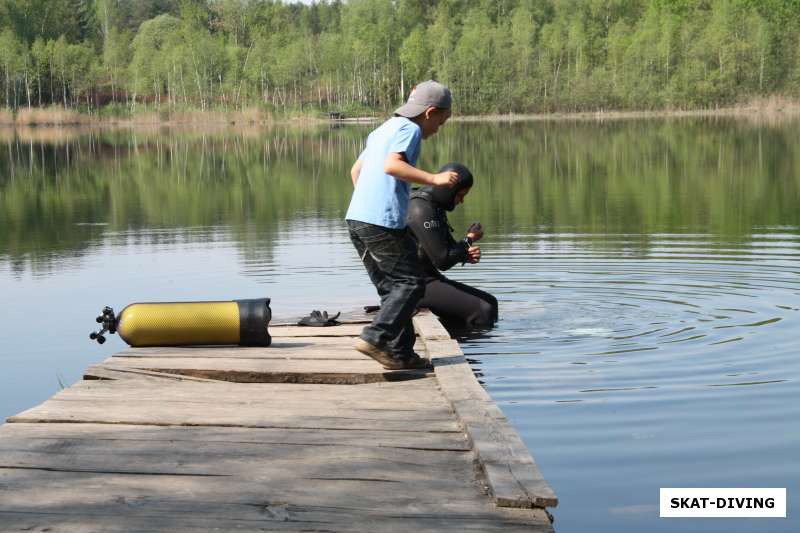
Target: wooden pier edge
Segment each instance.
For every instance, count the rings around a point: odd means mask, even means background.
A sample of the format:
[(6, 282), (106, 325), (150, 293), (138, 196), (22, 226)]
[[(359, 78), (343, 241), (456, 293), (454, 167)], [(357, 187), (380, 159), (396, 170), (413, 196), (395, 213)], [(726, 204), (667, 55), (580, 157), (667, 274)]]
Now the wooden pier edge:
[(350, 317), (348, 323), (329, 328), (271, 327), (274, 343), (268, 347), (203, 346), (128, 348), (87, 369), (85, 378), (0, 424), (0, 531), (176, 531), (336, 531), (358, 533), (410, 531), (432, 533), (476, 531), (503, 533), (553, 532), (552, 515), (543, 508), (558, 503), (517, 434), (475, 378), (457, 344), (433, 316), (423, 313), (414, 319), (420, 334), (415, 349), (433, 359), (434, 371), (388, 371), (353, 348), (365, 319)]
[(427, 311), (422, 311), (413, 318), (415, 328), (432, 362), (437, 380), (444, 395), (451, 404), (472, 445), (473, 451), (497, 506), (502, 507), (531, 508), (555, 507), (559, 503), (556, 495), (542, 475), (533, 458), (516, 431), (475, 377), (459, 346), (433, 314)]

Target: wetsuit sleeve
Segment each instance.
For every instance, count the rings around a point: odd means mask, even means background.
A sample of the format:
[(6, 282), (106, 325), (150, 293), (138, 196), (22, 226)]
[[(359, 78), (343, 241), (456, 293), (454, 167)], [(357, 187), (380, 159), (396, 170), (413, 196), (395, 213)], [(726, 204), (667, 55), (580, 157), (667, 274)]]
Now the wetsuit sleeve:
[(413, 233), (424, 252), (438, 270), (447, 270), (456, 264), (466, 261), (468, 256), (466, 244), (462, 242), (456, 242), (450, 234), (446, 221), (438, 217), (435, 209), (428, 202), (412, 200), (409, 206), (407, 224)]

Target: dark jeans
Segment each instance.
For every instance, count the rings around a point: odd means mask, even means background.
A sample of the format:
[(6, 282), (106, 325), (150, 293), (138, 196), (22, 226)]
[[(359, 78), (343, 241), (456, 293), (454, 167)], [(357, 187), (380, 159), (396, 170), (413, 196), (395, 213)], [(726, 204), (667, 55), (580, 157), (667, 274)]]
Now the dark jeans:
[(351, 239), (380, 297), (381, 307), (371, 324), (365, 327), (361, 335), (362, 339), (401, 358), (411, 355), (415, 341), (415, 335), (411, 318), (424, 292), (424, 285), (421, 268), (417, 255), (415, 242), (406, 229), (397, 230), (362, 222), (347, 220)]
[(490, 294), (459, 282), (442, 277), (426, 279), (425, 294), (418, 306), (425, 307), (441, 318), (442, 322), (456, 328), (470, 327), (481, 328), (490, 328), (498, 318), (498, 304), (496, 298)]

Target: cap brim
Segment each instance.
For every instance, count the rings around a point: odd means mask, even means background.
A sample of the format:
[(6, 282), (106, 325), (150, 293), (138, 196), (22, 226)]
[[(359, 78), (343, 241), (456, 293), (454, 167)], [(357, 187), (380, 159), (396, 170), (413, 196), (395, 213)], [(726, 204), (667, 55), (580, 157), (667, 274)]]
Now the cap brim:
[(408, 118), (412, 118), (417, 116), (424, 112), (429, 106), (421, 104), (407, 103), (402, 106), (398, 108), (394, 111), (395, 114), (401, 116)]

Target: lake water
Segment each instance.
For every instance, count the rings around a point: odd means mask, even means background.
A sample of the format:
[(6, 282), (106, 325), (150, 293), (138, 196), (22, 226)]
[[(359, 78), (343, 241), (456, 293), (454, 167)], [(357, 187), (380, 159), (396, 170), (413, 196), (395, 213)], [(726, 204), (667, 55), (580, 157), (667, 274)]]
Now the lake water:
[[(450, 221), (460, 231), (479, 219), (487, 230), (481, 264), (453, 268), (452, 277), (492, 292), (499, 298), (501, 319), (495, 329), (462, 338), (462, 347), (486, 386), (519, 431), (560, 499), (555, 525), (559, 532), (610, 531), (796, 531), (800, 472), (800, 364), (797, 335), (800, 324), (800, 139), (797, 122), (763, 123), (725, 118), (605, 122), (451, 123), (424, 145), (420, 166), (431, 169), (453, 159), (466, 163), (476, 175), (476, 186)], [(348, 172), (370, 126), (322, 127), (205, 132), (168, 130), (92, 132), (40, 130), (0, 131), (0, 292), (4, 306), (0, 328), (0, 416), (5, 417), (44, 401), (62, 385), (79, 380), (83, 369), (125, 346), (115, 335), (102, 347), (87, 339), (102, 305), (119, 309), (130, 302), (271, 297), (276, 317), (299, 316), (313, 309), (345, 310), (376, 302), (376, 295), (347, 237), (342, 219), (351, 191)], [(788, 487), (789, 519), (658, 519), (659, 487)]]

